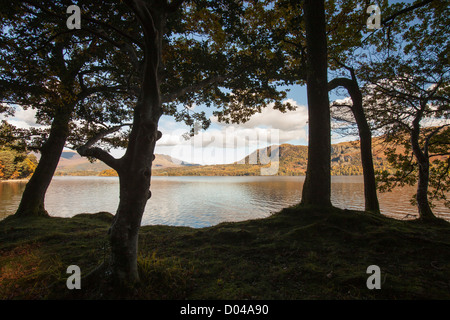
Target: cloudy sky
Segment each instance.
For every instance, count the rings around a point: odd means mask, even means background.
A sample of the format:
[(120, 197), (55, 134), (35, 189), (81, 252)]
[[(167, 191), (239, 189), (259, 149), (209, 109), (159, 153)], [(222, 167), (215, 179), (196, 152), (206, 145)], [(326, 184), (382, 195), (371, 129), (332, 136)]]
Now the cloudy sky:
[[(260, 113), (256, 114), (246, 123), (237, 125), (219, 123), (208, 108), (194, 107), (206, 112), (210, 116), (211, 126), (206, 130), (200, 130), (197, 135), (187, 140), (182, 135), (190, 130), (186, 125), (174, 121), (172, 117), (164, 116), (160, 119), (159, 130), (164, 134), (157, 144), (156, 153), (165, 154), (177, 159), (196, 164), (216, 164), (231, 163), (242, 159), (255, 150), (269, 146), (287, 143), (297, 145), (307, 145), (307, 120), (308, 122), (306, 91), (304, 87), (298, 87), (292, 89), (288, 94), (286, 101), (296, 106), (296, 110), (283, 113), (274, 109), (271, 104)], [(6, 119), (13, 125), (22, 128), (36, 126), (34, 110), (17, 107), (15, 116)], [(119, 157), (124, 154), (124, 150), (113, 150), (113, 155)], [(338, 136), (332, 136), (333, 142), (337, 142)], [(6, 118), (0, 115), (0, 119)]]
[[(171, 117), (163, 117), (160, 122), (159, 127), (163, 135), (156, 146), (156, 153), (169, 155), (173, 158), (197, 164), (219, 164), (230, 163), (241, 160), (255, 150), (269, 146), (287, 143), (295, 145), (307, 145), (308, 137), (308, 130), (307, 126), (308, 118), (307, 100), (305, 87), (296, 86), (291, 88), (285, 101), (296, 106), (296, 110), (284, 113), (273, 109), (273, 104), (253, 116), (248, 122), (240, 125), (219, 123), (215, 117), (210, 117), (212, 124), (207, 130), (202, 130), (189, 140), (183, 139), (183, 134), (189, 131), (188, 127), (180, 123), (176, 123)], [(346, 140), (355, 140), (355, 137), (343, 137), (332, 133), (332, 144)], [(206, 108), (201, 110), (210, 115), (211, 111)], [(330, 99), (337, 99), (330, 95)]]
[(0, 120), (6, 120), (12, 125), (19, 128), (28, 128), (32, 126), (40, 126), (36, 123), (35, 119), (36, 111), (30, 108), (31, 109), (24, 110), (24, 109), (20, 107), (16, 107), (15, 109), (15, 113), (14, 117), (5, 117), (4, 115), (0, 114)]
[(260, 113), (255, 115), (246, 123), (237, 125), (219, 123), (214, 116), (210, 117), (212, 124), (207, 130), (200, 130), (197, 135), (187, 140), (182, 135), (189, 130), (185, 125), (174, 123), (171, 118), (163, 118), (160, 122), (160, 129), (163, 134), (157, 145), (156, 152), (169, 155), (177, 159), (199, 164), (208, 164), (229, 163), (240, 160), (250, 153), (260, 148), (286, 143), (307, 145), (307, 108), (292, 99), (288, 99), (289, 102), (297, 107), (295, 111), (289, 111), (285, 113), (273, 109), (273, 105), (268, 106)]

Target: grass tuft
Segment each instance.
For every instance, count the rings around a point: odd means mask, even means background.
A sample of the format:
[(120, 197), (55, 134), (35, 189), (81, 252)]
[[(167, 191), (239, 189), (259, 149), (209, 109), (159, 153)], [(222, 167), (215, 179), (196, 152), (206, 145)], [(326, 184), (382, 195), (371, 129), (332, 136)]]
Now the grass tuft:
[[(223, 223), (212, 227), (197, 229), (185, 227), (157, 226), (145, 226), (140, 228), (138, 268), (141, 280), (134, 297), (138, 299), (385, 299), (450, 299), (450, 223), (440, 220), (435, 222), (401, 221), (375, 214), (331, 208), (321, 209), (309, 207), (293, 206), (266, 218), (232, 223)], [(7, 218), (0, 223), (0, 299), (45, 299), (55, 293), (49, 284), (56, 281), (65, 284), (67, 265), (79, 265), (84, 275), (106, 260), (108, 250), (107, 232), (112, 220), (112, 215), (104, 213), (89, 215), (84, 214), (69, 218)], [(367, 269), (371, 265), (379, 265), (382, 275), (382, 290), (369, 290), (366, 285)], [(103, 293), (90, 294), (83, 298), (108, 299)]]

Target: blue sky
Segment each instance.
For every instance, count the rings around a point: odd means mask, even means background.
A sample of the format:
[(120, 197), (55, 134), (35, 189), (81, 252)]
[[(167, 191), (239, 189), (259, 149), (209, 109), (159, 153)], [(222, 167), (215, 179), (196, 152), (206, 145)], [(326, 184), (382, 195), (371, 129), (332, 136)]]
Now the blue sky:
[[(159, 128), (164, 136), (157, 142), (156, 153), (165, 154), (177, 159), (198, 164), (217, 164), (230, 163), (241, 160), (251, 152), (264, 147), (286, 143), (297, 145), (307, 145), (307, 103), (306, 86), (291, 86), (286, 99), (292, 104), (297, 106), (296, 110), (283, 113), (269, 106), (260, 113), (253, 115), (249, 122), (238, 125), (226, 125), (218, 122), (212, 115), (213, 109), (200, 106), (196, 106), (196, 111), (205, 111), (212, 121), (211, 127), (206, 130), (200, 130), (199, 134), (189, 140), (183, 139), (183, 134), (190, 130), (184, 123), (177, 123), (172, 117), (164, 116), (160, 119)], [(17, 106), (15, 116), (7, 119), (11, 124), (21, 128), (26, 128), (37, 125), (35, 121), (35, 111), (31, 109), (24, 110)], [(123, 155), (124, 150), (112, 150), (113, 155), (119, 157)], [(5, 118), (0, 115), (0, 119)]]
[[(307, 121), (307, 101), (306, 86), (295, 85), (291, 86), (286, 99), (298, 106), (297, 111), (282, 113), (265, 110), (260, 114), (255, 115), (250, 123), (238, 126), (229, 126), (219, 123), (212, 118), (212, 125), (206, 132), (202, 132), (189, 141), (185, 141), (180, 137), (185, 132), (189, 131), (188, 127), (180, 123), (176, 123), (170, 118), (163, 118), (160, 122), (160, 129), (163, 133), (163, 137), (157, 146), (156, 152), (170, 155), (175, 158), (194, 163), (209, 164), (230, 163), (241, 159), (251, 152), (269, 145), (287, 143), (297, 145), (307, 145), (307, 136), (308, 132)], [(337, 143), (343, 141), (356, 140), (357, 136), (350, 136), (344, 137), (331, 132), (332, 143)], [(248, 131), (253, 124), (253, 131), (258, 133), (257, 142), (249, 137), (250, 133)], [(330, 92), (330, 102), (339, 99), (346, 98), (343, 96), (339, 96), (334, 92)], [(197, 105), (197, 111), (205, 111), (208, 116), (212, 116), (212, 110)], [(273, 139), (268, 138), (268, 132), (272, 132)], [(400, 0), (393, 0), (388, 3), (396, 3)], [(413, 1), (403, 1), (409, 4)]]
[[(160, 121), (159, 127), (163, 135), (156, 148), (156, 153), (162, 153), (187, 162), (203, 164), (212, 164), (229, 163), (240, 160), (250, 153), (260, 148), (275, 144), (288, 143), (296, 145), (307, 145), (307, 103), (306, 86), (295, 85), (290, 87), (287, 98), (291, 104), (297, 105), (297, 110), (282, 113), (269, 107), (260, 114), (255, 114), (249, 122), (241, 125), (227, 125), (219, 123), (212, 115), (212, 109), (196, 106), (196, 110), (205, 112), (212, 119), (212, 124), (208, 130), (202, 130), (193, 139), (186, 140), (181, 136), (190, 129), (182, 123), (176, 123), (173, 118), (164, 116)], [(34, 125), (34, 110), (24, 110), (19, 108), (14, 118), (8, 119), (12, 124), (22, 128)], [(346, 140), (355, 140), (357, 137), (340, 137), (332, 133), (332, 142), (334, 143)], [(113, 154), (118, 158), (123, 154), (123, 150), (114, 150)], [(330, 101), (341, 98), (330, 93)], [(388, 1), (393, 4), (399, 1)]]
[[(205, 111), (212, 121), (210, 128), (201, 131), (195, 136), (189, 140), (182, 138), (183, 133), (188, 132), (189, 128), (182, 123), (177, 123), (170, 117), (163, 117), (160, 121), (159, 127), (163, 135), (156, 148), (156, 153), (168, 154), (174, 158), (193, 163), (204, 164), (218, 164), (235, 162), (240, 160), (253, 151), (272, 145), (287, 143), (297, 145), (307, 145), (307, 134), (308, 130), (307, 123), (308, 118), (307, 111), (307, 101), (306, 86), (291, 86), (286, 100), (297, 106), (297, 110), (284, 113), (273, 109), (270, 105), (260, 113), (254, 115), (247, 123), (236, 125), (227, 125), (219, 122), (212, 115), (213, 110), (200, 106), (195, 107), (195, 111)], [(356, 137), (342, 137), (332, 134), (332, 142), (334, 143), (346, 140), (354, 140)], [(330, 95), (330, 99), (337, 99), (335, 95)]]

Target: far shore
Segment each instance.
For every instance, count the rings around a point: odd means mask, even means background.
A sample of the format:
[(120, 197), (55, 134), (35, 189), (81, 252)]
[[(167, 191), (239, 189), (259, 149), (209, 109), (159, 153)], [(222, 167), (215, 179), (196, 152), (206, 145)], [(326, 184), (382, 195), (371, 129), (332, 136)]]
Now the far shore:
[(20, 179), (12, 179), (4, 180), (0, 180), (2, 182), (16, 182), (29, 181), (29, 178), (24, 178)]

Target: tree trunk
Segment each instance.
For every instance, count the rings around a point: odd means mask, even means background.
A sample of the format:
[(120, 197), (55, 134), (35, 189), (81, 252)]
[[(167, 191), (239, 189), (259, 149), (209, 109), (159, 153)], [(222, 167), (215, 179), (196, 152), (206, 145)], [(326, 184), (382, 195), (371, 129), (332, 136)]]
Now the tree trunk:
[(360, 90), (354, 73), (352, 71), (352, 83), (351, 88), (349, 91), (353, 102), (352, 111), (357, 124), (360, 140), (360, 145), (361, 161), (363, 169), (365, 204), (365, 210), (374, 213), (380, 213), (379, 201), (378, 201), (374, 167), (372, 149), (372, 138), (371, 131), (364, 112), (362, 94)]
[(418, 208), (419, 216), (421, 220), (432, 220), (437, 217), (435, 217), (429, 204), (428, 197), (429, 172), (429, 165), (428, 161), (419, 164), (419, 174), (417, 190), (416, 199)]
[(429, 173), (429, 166), (428, 147), (426, 142), (422, 151), (419, 143), (420, 127), (420, 121), (423, 116), (423, 112), (425, 108), (425, 103), (424, 103), (415, 118), (413, 122), (413, 128), (410, 134), (410, 139), (413, 152), (419, 166), (418, 183), (416, 196), (417, 206), (418, 206), (419, 218), (422, 220), (432, 220), (437, 219), (433, 213), (429, 204), (428, 197)]
[(120, 190), (120, 202), (116, 213), (115, 218), (110, 230), (111, 256), (111, 262), (112, 272), (115, 283), (120, 286), (131, 285), (139, 281), (137, 265), (138, 241), (138, 233), (146, 204), (150, 196), (151, 161), (147, 154), (153, 154), (154, 144), (149, 145), (142, 145), (143, 149), (152, 150), (141, 157), (140, 161), (124, 162), (125, 169), (119, 170)]
[(65, 113), (58, 113), (55, 117), (52, 123), (49, 136), (47, 140), (41, 148), (41, 157), (35, 171), (26, 186), (21, 199), (18, 209), (15, 214), (17, 216), (49, 216), (44, 205), (45, 195), (53, 177), (59, 161), (69, 133), (69, 127), (70, 115)]
[[(139, 281), (139, 277), (137, 265), (138, 243), (138, 234), (146, 204), (150, 197), (151, 168), (154, 157), (155, 142), (161, 137), (161, 132), (157, 131), (157, 125), (160, 115), (159, 95), (156, 93), (156, 100), (150, 102), (150, 106), (157, 104), (154, 108), (149, 106), (144, 102), (139, 102), (135, 110), (135, 116), (126, 153), (115, 168), (118, 172), (120, 184), (120, 199), (118, 208), (110, 230), (111, 255), (110, 264), (114, 284), (125, 289), (131, 287)], [(142, 110), (153, 110), (155, 117), (142, 117)]]
[(365, 209), (367, 211), (376, 213), (380, 213), (379, 203), (378, 199), (373, 161), (372, 146), (372, 138), (371, 131), (366, 118), (363, 107), (362, 94), (359, 88), (353, 69), (348, 68), (352, 74), (352, 79), (344, 78), (336, 78), (329, 82), (329, 91), (339, 86), (346, 88), (350, 95), (352, 100), (352, 105), (351, 110), (354, 116), (358, 128), (358, 132), (360, 140), (360, 145), (361, 161), (363, 169), (364, 185)]
[(364, 187), (365, 205), (365, 211), (376, 213), (380, 213), (379, 201), (378, 201), (374, 166), (373, 162), (372, 147), (372, 138), (370, 130), (364, 117), (365, 124), (358, 124), (360, 143), (361, 159), (363, 170)]
[(327, 70), (327, 54), (326, 29), (324, 1), (306, 0), (304, 5), (307, 47), (307, 90), (309, 122), (308, 155), (308, 160), (306, 177), (303, 188), (301, 203), (305, 205), (331, 206), (331, 166), (330, 159), (331, 155), (330, 118), (330, 111), (328, 95)]
[(152, 163), (154, 159), (154, 150), (157, 140), (161, 137), (161, 133), (157, 129), (159, 120), (163, 112), (162, 108), (159, 79), (158, 75), (162, 50), (162, 41), (166, 15), (163, 8), (148, 6), (143, 2), (129, 0), (127, 3), (136, 14), (143, 28), (145, 41), (143, 75), (140, 97), (134, 111), (133, 122), (125, 155), (120, 160), (112, 162), (119, 175), (120, 185), (120, 201), (110, 232), (111, 254), (111, 270), (114, 283), (123, 289), (132, 287), (139, 279), (137, 263), (138, 245), (138, 233), (147, 201), (151, 196), (150, 187)]

